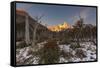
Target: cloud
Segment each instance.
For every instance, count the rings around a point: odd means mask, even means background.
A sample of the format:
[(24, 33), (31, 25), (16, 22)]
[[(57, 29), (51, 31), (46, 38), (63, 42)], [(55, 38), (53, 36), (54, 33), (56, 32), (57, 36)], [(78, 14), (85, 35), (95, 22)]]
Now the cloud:
[(89, 16), (90, 9), (88, 8), (83, 9), (80, 13), (80, 16), (84, 19), (88, 18)]
[(91, 8), (84, 8), (82, 9), (71, 17), (70, 19), (73, 20), (73, 24), (78, 20), (80, 19), (79, 16), (82, 16), (80, 17), (84, 19), (85, 22), (88, 17), (89, 19)]

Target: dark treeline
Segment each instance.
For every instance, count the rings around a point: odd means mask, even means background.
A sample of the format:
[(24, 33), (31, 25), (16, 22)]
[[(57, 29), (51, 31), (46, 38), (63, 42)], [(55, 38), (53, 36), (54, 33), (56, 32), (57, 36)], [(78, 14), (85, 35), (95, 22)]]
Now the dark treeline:
[(76, 22), (73, 26), (73, 28), (64, 30), (59, 32), (60, 33), (56, 33), (54, 34), (54, 38), (56, 38), (58, 40), (68, 42), (68, 41), (75, 42), (90, 42), (88, 41), (95, 43), (96, 43), (97, 30), (97, 26), (96, 25), (88, 24), (83, 24), (85, 23), (84, 20), (85, 19), (80, 18), (80, 20), (76, 21)]

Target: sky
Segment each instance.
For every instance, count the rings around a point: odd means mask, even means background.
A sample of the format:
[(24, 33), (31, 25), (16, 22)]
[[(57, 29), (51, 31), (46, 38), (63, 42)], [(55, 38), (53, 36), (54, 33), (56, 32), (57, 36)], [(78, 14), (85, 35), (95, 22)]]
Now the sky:
[(16, 6), (17, 9), (22, 9), (26, 11), (32, 18), (34, 18), (38, 16), (39, 17), (43, 15), (44, 16), (40, 19), (43, 25), (44, 24), (45, 24), (49, 26), (60, 24), (64, 23), (65, 22), (66, 22), (71, 25), (74, 25), (75, 23), (79, 18), (80, 15), (84, 20), (84, 23), (87, 24), (91, 24), (96, 25), (96, 8), (94, 7), (84, 7), (80, 6), (82, 7), (78, 6), (66, 6), (56, 5), (52, 5), (38, 4), (24, 3), (17, 3)]

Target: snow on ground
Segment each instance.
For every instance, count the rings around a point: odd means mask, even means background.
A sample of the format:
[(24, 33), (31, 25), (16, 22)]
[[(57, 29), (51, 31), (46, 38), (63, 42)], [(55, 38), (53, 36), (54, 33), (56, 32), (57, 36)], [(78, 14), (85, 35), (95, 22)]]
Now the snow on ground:
[(60, 49), (61, 50), (65, 50), (63, 51), (68, 52), (72, 49), (70, 49), (70, 45), (59, 45)]
[(61, 57), (59, 63), (66, 62), (66, 61), (69, 62), (73, 62), (86, 61), (92, 61), (96, 60), (96, 46), (94, 45), (90, 42), (83, 42), (85, 43), (81, 43), (79, 44), (83, 47), (78, 49), (81, 49), (86, 55), (86, 57), (82, 58), (76, 57), (75, 55), (76, 51), (71, 49), (70, 46), (71, 45), (59, 45), (60, 49), (66, 51), (64, 52), (69, 52), (74, 55), (72, 56), (74, 57), (69, 58), (71, 59), (66, 59), (63, 57)]
[[(15, 51), (19, 53), (15, 53), (18, 54), (16, 56), (17, 62), (24, 63), (24, 61), (32, 57), (34, 59), (29, 60), (34, 62), (31, 63), (36, 64), (38, 64), (38, 61), (39, 57), (37, 57), (32, 54), (28, 55), (28, 52), (32, 50), (30, 49), (33, 47), (28, 46), (30, 47), (20, 48), (22, 49), (18, 49)], [(37, 50), (43, 47), (43, 43), (44, 44), (47, 42), (45, 41), (41, 43), (39, 43), (37, 44), (38, 48), (35, 50)]]
[[(69, 47), (72, 45), (59, 45), (61, 52), (62, 50), (66, 53), (68, 53), (68, 52), (72, 54), (74, 56), (69, 58), (70, 59), (67, 59), (61, 56), (59, 59), (60, 59), (59, 62), (59, 63), (68, 62), (73, 62), (86, 61), (92, 61), (96, 60), (96, 45), (94, 45), (90, 42), (83, 42), (85, 43), (80, 43), (80, 44), (82, 48), (78, 48), (81, 49), (86, 55), (86, 57), (81, 58), (76, 56), (76, 49), (74, 50), (71, 48)], [(18, 53), (16, 53), (17, 55), (16, 56), (18, 63), (19, 61), (23, 63), (24, 61), (33, 56), (34, 56), (32, 60), (33, 65), (34, 64), (38, 64), (38, 59), (40, 58), (33, 55), (32, 54), (28, 55), (28, 50), (29, 52), (31, 47), (24, 47), (26, 48), (18, 49), (17, 50)], [(43, 47), (43, 43), (44, 44), (47, 42), (43, 42), (38, 44), (39, 48), (39, 49)]]
[(42, 48), (45, 43), (48, 43), (45, 41), (37, 44), (39, 49)]
[(34, 57), (33, 59), (33, 61), (34, 59), (33, 64), (38, 64), (38, 61), (39, 57)]
[(66, 58), (60, 57), (59, 63), (69, 62), (67, 61), (69, 60), (64, 59)]
[(28, 55), (29, 47), (24, 47), (26, 48), (18, 49), (15, 51), (20, 53), (15, 53), (17, 54), (16, 57), (18, 63), (22, 63), (27, 59), (31, 57), (32, 57), (32, 55)]

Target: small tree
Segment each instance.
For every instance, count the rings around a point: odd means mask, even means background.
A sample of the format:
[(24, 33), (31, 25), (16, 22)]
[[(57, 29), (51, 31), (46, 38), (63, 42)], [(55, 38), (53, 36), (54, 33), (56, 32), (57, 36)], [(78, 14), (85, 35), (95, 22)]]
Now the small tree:
[(33, 31), (33, 37), (32, 46), (34, 49), (33, 50), (37, 49), (35, 48), (36, 46), (36, 35), (37, 29), (38, 27), (41, 22), (40, 19), (45, 15), (41, 15), (43, 16), (37, 17), (39, 16), (35, 17), (35, 19), (37, 23), (37, 25), (36, 23)]
[(74, 32), (77, 45), (79, 45), (79, 42), (82, 41), (82, 36), (83, 34), (82, 35), (83, 24), (84, 26), (83, 22), (84, 24), (83, 17), (82, 19), (80, 15), (79, 18), (79, 19), (73, 27), (74, 27)]

